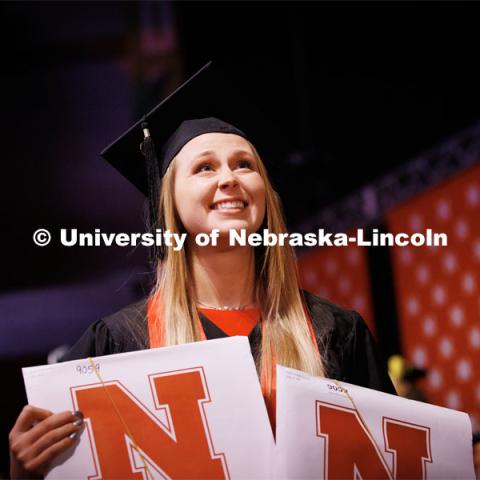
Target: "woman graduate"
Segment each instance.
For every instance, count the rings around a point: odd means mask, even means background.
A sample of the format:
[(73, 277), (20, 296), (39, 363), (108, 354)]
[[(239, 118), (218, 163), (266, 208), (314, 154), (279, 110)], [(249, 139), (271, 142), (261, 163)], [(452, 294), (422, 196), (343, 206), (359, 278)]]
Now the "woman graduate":
[[(294, 252), (290, 246), (229, 246), (228, 231), (244, 229), (249, 234), (265, 228), (276, 234), (286, 231), (279, 199), (270, 182), (264, 165), (248, 135), (236, 127), (217, 118), (182, 119), (185, 106), (194, 98), (205, 94), (200, 80), (207, 65), (105, 150), (102, 155), (149, 197), (152, 229), (188, 234), (185, 247), (179, 251), (163, 247), (156, 251), (157, 269), (156, 284), (149, 298), (93, 324), (63, 360), (70, 360), (237, 335), (248, 336), (267, 405), (272, 417), (275, 392), (275, 367), (277, 363), (315, 375), (331, 378), (395, 394), (384, 364), (378, 356), (370, 332), (358, 313), (343, 309), (300, 289)], [(54, 413), (28, 405), (21, 413), (10, 435), (11, 474), (14, 479), (42, 474), (54, 457), (75, 443), (75, 435), (82, 427), (81, 412)], [(194, 240), (197, 233), (209, 233), (216, 228), (220, 234), (217, 246), (199, 247)]]

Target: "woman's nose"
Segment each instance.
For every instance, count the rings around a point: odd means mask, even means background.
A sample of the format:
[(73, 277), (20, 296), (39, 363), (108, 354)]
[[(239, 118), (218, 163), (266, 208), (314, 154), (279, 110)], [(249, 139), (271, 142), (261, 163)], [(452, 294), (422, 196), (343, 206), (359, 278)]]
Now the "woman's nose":
[(219, 188), (225, 189), (225, 188), (229, 187), (233, 187), (239, 184), (236, 177), (233, 171), (229, 169), (226, 169), (221, 172), (219, 180)]

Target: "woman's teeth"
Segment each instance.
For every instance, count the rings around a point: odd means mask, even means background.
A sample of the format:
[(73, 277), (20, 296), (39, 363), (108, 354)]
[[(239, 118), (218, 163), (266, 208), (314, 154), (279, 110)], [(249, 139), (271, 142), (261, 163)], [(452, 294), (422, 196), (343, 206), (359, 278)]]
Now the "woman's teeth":
[(229, 201), (227, 202), (222, 202), (214, 205), (213, 208), (216, 209), (229, 209), (244, 208), (244, 202), (240, 201)]

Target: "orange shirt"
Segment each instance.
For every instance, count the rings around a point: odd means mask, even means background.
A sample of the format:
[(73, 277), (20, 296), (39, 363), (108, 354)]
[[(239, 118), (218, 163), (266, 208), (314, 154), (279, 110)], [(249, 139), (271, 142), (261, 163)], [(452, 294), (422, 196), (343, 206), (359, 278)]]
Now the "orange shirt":
[(256, 308), (252, 308), (243, 310), (220, 310), (201, 307), (199, 310), (203, 314), (222, 331), (229, 336), (248, 336), (256, 325), (260, 319), (260, 309)]

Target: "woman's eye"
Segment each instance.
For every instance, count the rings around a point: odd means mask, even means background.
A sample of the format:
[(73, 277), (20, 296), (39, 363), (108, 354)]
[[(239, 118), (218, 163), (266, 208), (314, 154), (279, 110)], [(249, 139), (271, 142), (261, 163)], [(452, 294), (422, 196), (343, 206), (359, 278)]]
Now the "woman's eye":
[(237, 165), (238, 168), (244, 168), (251, 169), (252, 167), (252, 162), (248, 160), (240, 160)]
[(196, 169), (196, 173), (206, 172), (214, 170), (210, 164), (202, 164)]

